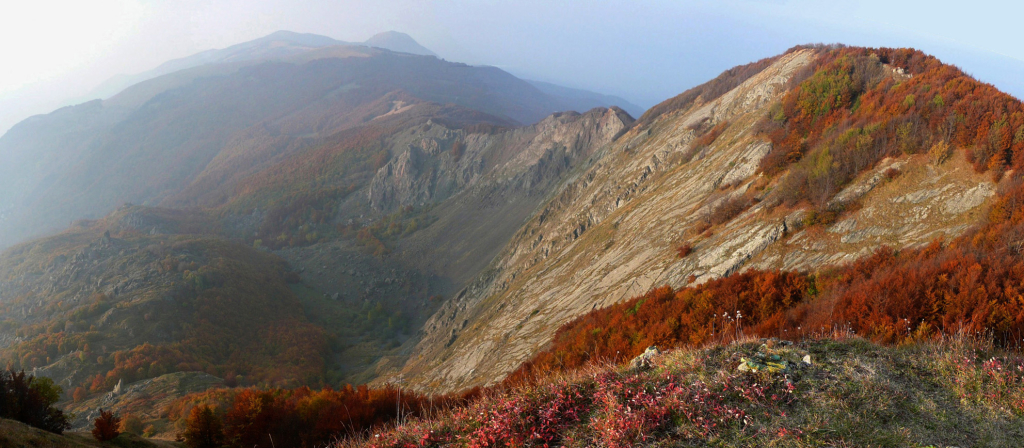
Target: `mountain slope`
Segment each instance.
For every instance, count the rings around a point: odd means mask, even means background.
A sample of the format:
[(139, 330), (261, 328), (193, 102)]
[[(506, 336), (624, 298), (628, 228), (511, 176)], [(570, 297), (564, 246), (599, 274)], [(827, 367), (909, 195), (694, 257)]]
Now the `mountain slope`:
[[(883, 247), (919, 247), (936, 240), (949, 241), (989, 219), (987, 208), (997, 203), (996, 184), (984, 167), (995, 167), (997, 180), (1024, 142), (1011, 136), (1021, 126), (1020, 103), (926, 56), (908, 50), (821, 48), (797, 48), (777, 58), (730, 71), (692, 95), (683, 95), (649, 111), (633, 129), (602, 150), (591, 168), (563, 188), (519, 231), (485, 273), (441, 309), (424, 327), (425, 335), (402, 371), (405, 379), (420, 388), (443, 391), (494, 383), (549, 343), (557, 327), (576, 316), (633, 297), (665, 284), (678, 288), (754, 268), (779, 268), (814, 271), (858, 260)], [(1005, 331), (1017, 317), (1005, 322), (971, 323)], [(1012, 291), (996, 300), (1012, 312), (1015, 295)], [(953, 127), (943, 127), (942, 120), (951, 113), (963, 114)], [(771, 124), (780, 117), (787, 121), (785, 138)], [(837, 103), (808, 113), (794, 108), (826, 106), (832, 97)]]
[(677, 262), (673, 249), (685, 229), (679, 221), (698, 217), (693, 211), (717, 189), (713, 181), (732, 171), (754, 173), (748, 141), (729, 146), (730, 150), (713, 152), (714, 158), (697, 158), (688, 153), (697, 132), (692, 128), (712, 113), (738, 122), (745, 116), (748, 123), (735, 125), (741, 130), (757, 119), (759, 108), (766, 108), (779, 96), (789, 76), (812, 59), (811, 51), (791, 53), (723, 97), (701, 106), (696, 113), (678, 114), (662, 122), (663, 132), (634, 128), (605, 149), (590, 169), (562, 190), (522, 228), (488, 269), (490, 275), (476, 280), (454, 301), (448, 303), (425, 325), (426, 335), (404, 371), (409, 375), (422, 375), (423, 387), (441, 387), (451, 391), (488, 378), (493, 382), (515, 367), (549, 340), (555, 328), (572, 316), (640, 293), (662, 281), (660, 273)]
[[(111, 389), (119, 381), (136, 381), (174, 371), (197, 370), (250, 382), (317, 385), (371, 380), (376, 375), (374, 366), (384, 354), (404, 361), (402, 344), (415, 342), (414, 333), (439, 302), (479, 271), (522, 222), (571, 171), (633, 122), (622, 110), (596, 109), (585, 114), (559, 113), (534, 125), (509, 130), (487, 123), (499, 119), (462, 108), (423, 102), (402, 93), (358, 111), (374, 118), (345, 132), (286, 151), (250, 158), (257, 145), (224, 160), (228, 174), (195, 191), (209, 208), (186, 210), (125, 206), (98, 222), (82, 222), (63, 234), (16, 246), (0, 254), (0, 274), (9, 279), (0, 285), (0, 356), (19, 367), (40, 369), (70, 390), (80, 387), (97, 394)], [(284, 249), (272, 256), (251, 247)], [(288, 350), (277, 345), (290, 340)]]
[[(279, 253), (303, 271), (303, 284), (334, 301), (327, 301), (327, 307), (372, 308), (375, 304), (403, 318), (392, 341), (414, 345), (416, 331), (439, 303), (438, 299), (452, 294), (485, 266), (526, 218), (545, 200), (549, 191), (564, 180), (595, 151), (628, 126), (633, 120), (619, 110), (596, 109), (585, 114), (568, 113), (555, 115), (535, 125), (514, 130), (477, 132), (447, 127), (437, 122), (419, 122), (384, 138), (383, 153), (390, 153), (390, 160), (368, 174), (353, 192), (323, 191), (301, 179), (328, 179), (335, 175), (332, 166), (349, 166), (347, 152), (334, 146), (297, 156), (285, 164), (267, 169), (273, 180), (256, 176), (236, 202), (221, 209), (240, 218), (237, 233), (266, 246), (290, 246)], [(385, 362), (389, 365), (404, 359), (407, 349), (392, 346), (388, 349), (375, 348), (360, 369), (367, 369), (384, 354), (398, 356)], [(351, 370), (360, 349), (354, 345), (342, 355)], [(342, 327), (325, 319), (323, 326), (335, 332)], [(292, 193), (279, 194), (290, 185), (303, 186)], [(360, 339), (338, 334), (340, 339)], [(253, 204), (263, 204), (250, 213)]]
[(25, 121), (0, 138), (0, 189), (4, 218), (1, 245), (9, 245), (28, 236), (55, 229), (74, 219), (99, 217), (124, 202), (156, 204), (180, 192), (224, 151), (238, 151), (232, 144), (246, 144), (245, 135), (264, 127), (288, 141), (300, 143), (326, 137), (386, 113), (389, 109), (373, 114), (373, 104), (392, 92), (402, 91), (421, 102), (453, 103), (503, 118), (481, 117), (495, 123), (534, 122), (562, 108), (560, 103), (526, 83), (497, 69), (453, 64), (430, 57), (408, 55), (367, 48), (355, 51), (348, 47), (329, 47), (299, 55), (293, 62), (272, 62), (251, 66), (214, 65), (192, 69), (205, 71), (195, 76), (180, 72), (139, 84), (106, 101), (89, 103)]
[(5, 276), (0, 291), (0, 353), (6, 365), (29, 370), (38, 368), (69, 392), (78, 387), (95, 392), (108, 391), (120, 381), (132, 381), (175, 371), (202, 370), (217, 374), (244, 375), (254, 382), (309, 384), (322, 380), (327, 339), (320, 329), (310, 325), (288, 283), (295, 278), (280, 258), (213, 237), (209, 220), (190, 212), (126, 206), (100, 222), (82, 223), (60, 235), (12, 247), (0, 256), (0, 271)]

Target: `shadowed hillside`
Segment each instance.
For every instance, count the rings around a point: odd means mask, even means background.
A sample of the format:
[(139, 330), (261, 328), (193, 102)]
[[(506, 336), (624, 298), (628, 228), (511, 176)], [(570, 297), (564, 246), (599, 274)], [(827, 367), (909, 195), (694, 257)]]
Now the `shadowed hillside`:
[[(74, 219), (99, 218), (123, 203), (180, 205), (168, 199), (180, 193), (213, 163), (240, 151), (262, 151), (261, 158), (285, 157), (289, 150), (316, 145), (322, 140), (391, 112), (395, 103), (383, 100), (387, 96), (401, 97), (405, 105), (421, 101), (456, 105), (479, 112), (475, 120), (501, 125), (533, 123), (550, 114), (577, 106), (551, 96), (499, 69), (446, 62), (430, 56), (421, 56), (359, 46), (332, 46), (256, 60), (227, 60), (178, 71), (134, 85), (109, 99), (61, 109), (49, 115), (33, 117), (9, 130), (0, 140), (0, 245), (6, 246), (44, 232), (60, 229)], [(269, 149), (254, 138), (270, 143)]]
[(162, 217), (139, 207), (126, 207), (100, 222), (81, 224), (57, 236), (13, 247), (4, 252), (0, 265), (5, 277), (0, 291), (3, 363), (17, 369), (33, 370), (56, 381), (69, 395), (78, 387), (89, 393), (105, 393), (118, 384), (177, 371), (201, 370), (220, 376), (241, 376), (248, 383), (310, 384), (321, 381), (325, 373), (324, 355), (328, 341), (323, 331), (308, 322), (297, 299), (288, 286), (288, 269), (280, 258), (201, 233), (204, 224), (200, 218), (194, 225), (172, 210)]

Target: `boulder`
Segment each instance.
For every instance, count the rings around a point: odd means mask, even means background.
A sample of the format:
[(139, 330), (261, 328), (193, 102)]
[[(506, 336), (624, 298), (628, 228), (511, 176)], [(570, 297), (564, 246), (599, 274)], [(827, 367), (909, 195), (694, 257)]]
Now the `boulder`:
[(634, 371), (645, 371), (651, 369), (654, 365), (654, 358), (662, 353), (656, 346), (650, 346), (640, 355), (634, 358), (630, 363), (630, 369)]
[(792, 342), (773, 338), (761, 340), (765, 341), (752, 356), (740, 356), (737, 370), (744, 372), (761, 372), (791, 374), (802, 368), (811, 364), (810, 355), (803, 351), (794, 347)]

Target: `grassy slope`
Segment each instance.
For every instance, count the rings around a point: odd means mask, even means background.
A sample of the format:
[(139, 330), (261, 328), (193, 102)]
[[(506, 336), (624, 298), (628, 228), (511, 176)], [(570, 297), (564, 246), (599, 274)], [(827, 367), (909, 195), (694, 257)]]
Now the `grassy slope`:
[(809, 353), (813, 364), (793, 369), (790, 374), (738, 372), (739, 357), (749, 357), (760, 349), (761, 341), (679, 350), (655, 357), (653, 370), (638, 373), (621, 366), (591, 367), (528, 387), (492, 393), (466, 409), (411, 422), (365, 440), (344, 442), (340, 446), (530, 446), (920, 446), (1017, 446), (1024, 437), (1024, 358), (992, 349), (991, 345), (977, 341), (927, 342), (896, 347), (876, 345), (859, 338), (807, 340), (775, 352), (796, 360)]
[(159, 440), (151, 440), (127, 434), (123, 434), (112, 440), (104, 443), (98, 442), (87, 433), (66, 433), (62, 435), (58, 435), (35, 428), (13, 420), (0, 419), (0, 448), (43, 447), (67, 448), (110, 447), (133, 448), (150, 448), (157, 447), (161, 448), (178, 447), (183, 445), (174, 442)]

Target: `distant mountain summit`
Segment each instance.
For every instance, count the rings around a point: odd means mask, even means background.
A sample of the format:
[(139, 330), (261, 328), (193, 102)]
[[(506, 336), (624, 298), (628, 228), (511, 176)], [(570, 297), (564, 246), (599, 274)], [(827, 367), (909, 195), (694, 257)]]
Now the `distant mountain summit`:
[(86, 96), (71, 102), (76, 103), (99, 98), (103, 99), (108, 98), (137, 83), (175, 72), (210, 64), (250, 62), (283, 58), (320, 48), (336, 46), (370, 46), (392, 51), (419, 55), (436, 56), (434, 52), (422, 46), (407, 34), (394, 31), (379, 33), (364, 42), (346, 42), (321, 35), (280, 30), (263, 37), (224, 48), (207, 50), (189, 56), (168, 61), (151, 70), (133, 75), (116, 75), (97, 87)]
[(407, 34), (395, 31), (388, 31), (374, 35), (363, 43), (366, 45), (387, 49), (392, 51), (429, 56), (437, 56), (434, 52), (424, 47)]

